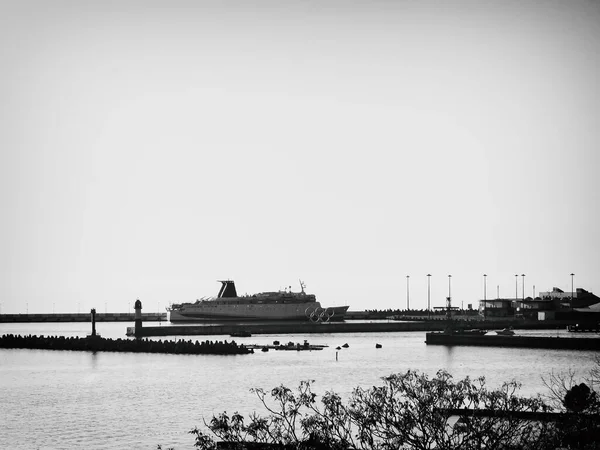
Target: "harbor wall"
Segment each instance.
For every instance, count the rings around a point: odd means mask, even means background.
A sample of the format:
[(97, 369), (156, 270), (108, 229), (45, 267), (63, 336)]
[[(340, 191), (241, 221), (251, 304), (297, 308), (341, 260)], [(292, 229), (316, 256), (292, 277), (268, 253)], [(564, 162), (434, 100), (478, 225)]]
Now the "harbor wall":
[[(49, 314), (0, 314), (0, 323), (15, 323), (38, 322), (90, 322), (91, 319), (89, 311), (84, 313), (71, 313)], [(96, 313), (95, 318), (96, 322), (134, 322), (134, 313)], [(143, 313), (141, 318), (145, 321), (167, 321), (167, 312), (163, 313)]]
[(482, 346), (505, 347), (536, 348), (580, 350), (600, 350), (600, 338), (594, 337), (587, 338), (567, 337), (546, 337), (486, 335), (477, 336), (439, 333), (426, 333), (426, 344), (431, 345), (462, 346)]
[[(449, 324), (444, 321), (421, 321), (415, 322), (401, 321), (379, 322), (350, 322), (323, 323), (299, 322), (247, 324), (195, 325), (178, 325), (142, 327), (138, 334), (139, 337), (179, 335), (228, 335), (233, 333), (246, 332), (253, 334), (307, 334), (387, 332), (428, 331), (443, 331)], [(557, 327), (566, 328), (567, 324), (558, 322), (537, 322), (526, 323), (522, 321), (512, 323), (503, 322), (490, 322), (466, 323), (462, 324), (466, 328), (475, 328), (488, 329), (503, 328), (511, 324), (514, 328), (542, 329), (553, 329)], [(127, 335), (133, 335), (133, 327), (129, 327)], [(462, 325), (458, 322), (454, 322), (453, 326), (458, 328)]]

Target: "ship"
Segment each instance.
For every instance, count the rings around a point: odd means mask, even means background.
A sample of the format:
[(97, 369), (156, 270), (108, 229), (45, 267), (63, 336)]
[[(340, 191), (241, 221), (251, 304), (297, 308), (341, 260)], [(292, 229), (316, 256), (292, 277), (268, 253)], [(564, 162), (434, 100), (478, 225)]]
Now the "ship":
[(167, 308), (171, 322), (236, 321), (240, 322), (251, 321), (305, 321), (318, 322), (343, 321), (349, 306), (322, 307), (314, 295), (305, 293), (305, 284), (300, 280), (301, 292), (293, 292), (289, 289), (238, 296), (234, 280), (219, 280), (221, 286), (217, 297), (199, 299), (192, 303), (176, 303)]

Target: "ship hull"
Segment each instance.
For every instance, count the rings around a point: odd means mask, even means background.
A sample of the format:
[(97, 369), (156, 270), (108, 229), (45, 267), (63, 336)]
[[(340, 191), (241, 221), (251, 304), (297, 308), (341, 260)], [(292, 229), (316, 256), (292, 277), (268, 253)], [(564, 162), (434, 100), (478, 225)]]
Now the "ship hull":
[(182, 322), (229, 321), (236, 321), (240, 322), (251, 321), (311, 321), (315, 322), (338, 321), (343, 321), (349, 306), (322, 308), (318, 302), (308, 304), (284, 304), (237, 305), (227, 306), (193, 305), (187, 305), (182, 309), (170, 309), (169, 321), (176, 323)]

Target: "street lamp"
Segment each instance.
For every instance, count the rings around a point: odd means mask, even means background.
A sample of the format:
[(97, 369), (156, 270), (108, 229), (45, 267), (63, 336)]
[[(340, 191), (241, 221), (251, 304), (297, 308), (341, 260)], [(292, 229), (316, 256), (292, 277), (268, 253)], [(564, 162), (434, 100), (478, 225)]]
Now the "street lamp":
[(431, 274), (427, 274), (428, 286), (428, 319), (430, 319), (430, 310), (431, 312), (430, 303), (430, 280)]
[(449, 293), (448, 297), (451, 298), (451, 279), (452, 275), (448, 275), (448, 281)]
[(574, 273), (571, 273), (571, 282), (572, 286), (571, 293), (571, 308), (573, 304), (574, 294)]
[(518, 299), (518, 274), (515, 274), (515, 301), (519, 300)]
[(484, 280), (484, 296), (483, 311), (483, 315), (485, 319), (486, 311), (486, 296), (487, 274), (483, 274)]
[(525, 298), (525, 274), (522, 274), (522, 295), (523, 301)]
[(406, 276), (407, 286), (407, 312), (409, 309), (409, 280), (410, 276), (408, 275)]

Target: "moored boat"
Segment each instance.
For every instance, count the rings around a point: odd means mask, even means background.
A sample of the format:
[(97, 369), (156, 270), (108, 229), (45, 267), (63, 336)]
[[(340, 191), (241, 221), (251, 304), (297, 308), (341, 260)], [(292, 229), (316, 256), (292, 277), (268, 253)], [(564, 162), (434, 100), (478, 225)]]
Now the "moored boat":
[(497, 335), (510, 336), (514, 335), (515, 333), (512, 329), (512, 327), (508, 328), (505, 328), (501, 330), (497, 330), (496, 333)]
[(250, 295), (238, 296), (234, 281), (225, 279), (216, 298), (205, 298), (192, 303), (186, 303), (172, 304), (169, 309), (171, 322), (235, 321), (241, 322), (248, 321), (282, 321), (286, 320), (319, 322), (338, 321), (343, 321), (349, 306), (331, 307), (323, 307), (316, 299), (315, 294), (306, 294), (304, 283), (300, 282), (302, 292), (293, 292), (289, 290), (270, 292), (266, 292)]

